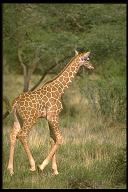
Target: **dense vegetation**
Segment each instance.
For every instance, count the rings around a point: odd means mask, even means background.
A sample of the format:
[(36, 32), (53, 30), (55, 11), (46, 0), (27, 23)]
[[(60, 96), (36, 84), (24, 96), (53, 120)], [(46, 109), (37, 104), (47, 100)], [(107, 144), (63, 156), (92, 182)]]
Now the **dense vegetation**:
[[(119, 186), (124, 187), (125, 183), (125, 128), (126, 114), (125, 110), (126, 106), (126, 4), (3, 4), (3, 78), (4, 82), (3, 90), (5, 95), (12, 101), (23, 89), (23, 73), (18, 54), (18, 50), (22, 51), (22, 59), (24, 64), (30, 69), (34, 61), (38, 63), (32, 77), (30, 87), (35, 84), (51, 65), (56, 64), (44, 80), (50, 79), (60, 71), (64, 66), (74, 55), (74, 49), (78, 50), (83, 49), (91, 52), (91, 60), (95, 68), (93, 72), (87, 71), (82, 68), (79, 72), (71, 87), (66, 92), (63, 99), (64, 109), (61, 115), (61, 119), (62, 128), (67, 129), (64, 133), (66, 146), (71, 143), (72, 139), (74, 143), (71, 147), (74, 152), (71, 157), (80, 150), (82, 156), (77, 163), (84, 159), (84, 153), (87, 160), (91, 162), (83, 174), (82, 173), (83, 165), (77, 166), (78, 173), (71, 165), (70, 170), (64, 178), (66, 179), (69, 175), (73, 173), (71, 180), (67, 185), (61, 175), (59, 179), (50, 185), (56, 188), (58, 183), (63, 183), (57, 188), (77, 188), (86, 188), (85, 177), (89, 184), (93, 177), (95, 183), (100, 181), (99, 187), (103, 188)], [(65, 162), (69, 165), (68, 158), (72, 162), (69, 156), (71, 152), (69, 148), (66, 156), (66, 147), (62, 146), (60, 153), (60, 162), (65, 154), (66, 157)], [(6, 168), (4, 164), (4, 187), (8, 189), (9, 185), (7, 178)], [(8, 144), (7, 139), (7, 132), (4, 128), (4, 155)], [(37, 180), (38, 185), (24, 184), (24, 187), (33, 188), (41, 187)], [(4, 125), (8, 129), (11, 117), (4, 120)], [(20, 185), (12, 182), (9, 187), (20, 187)], [(63, 172), (67, 171), (65, 165), (61, 165)], [(43, 180), (44, 188), (50, 184)], [(71, 132), (74, 127), (74, 136)], [(79, 140), (80, 145), (77, 145), (77, 140)], [(42, 132), (42, 138), (46, 133)], [(100, 138), (100, 145), (97, 138)], [(97, 147), (101, 150), (97, 152)], [(95, 173), (99, 171), (99, 176)], [(37, 148), (34, 152), (37, 154)], [(96, 154), (100, 154), (97, 158)], [(94, 170), (94, 174), (90, 173)], [(89, 185), (93, 186), (93, 182)], [(8, 160), (4, 157), (6, 162)]]

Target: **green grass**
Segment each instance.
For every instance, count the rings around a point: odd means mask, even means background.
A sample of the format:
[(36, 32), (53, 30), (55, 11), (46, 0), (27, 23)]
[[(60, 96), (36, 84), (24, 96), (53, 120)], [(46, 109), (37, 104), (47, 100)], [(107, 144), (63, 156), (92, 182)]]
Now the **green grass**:
[[(44, 172), (44, 175), (40, 174), (37, 170), (34, 172), (29, 172), (29, 163), (23, 148), (18, 140), (15, 151), (14, 168), (15, 173), (11, 178), (7, 171), (7, 166), (9, 151), (9, 142), (8, 137), (9, 131), (9, 127), (7, 124), (4, 128), (3, 133), (3, 188), (65, 188), (125, 188), (125, 163), (123, 163), (125, 158), (125, 151), (123, 154), (122, 149), (125, 145), (125, 141), (124, 140), (125, 134), (123, 129), (118, 127), (118, 134), (112, 135), (112, 132), (114, 132), (114, 128), (109, 129), (105, 126), (103, 127), (104, 131), (104, 137), (100, 128), (97, 132), (92, 129), (88, 130), (88, 133), (84, 134), (83, 133), (84, 127), (80, 127), (80, 124), (76, 125), (80, 128), (79, 129), (75, 127), (70, 128), (63, 127), (64, 118), (61, 122), (62, 126), (62, 131), (64, 139), (64, 143), (60, 147), (57, 152), (57, 157), (58, 167), (60, 174), (54, 178), (51, 174), (51, 163), (47, 166)], [(32, 131), (30, 133), (29, 144), (37, 165), (43, 161), (47, 154), (50, 148), (48, 126), (46, 122), (39, 120)], [(118, 138), (122, 139), (118, 142), (117, 143)], [(80, 130), (83, 134), (79, 134)]]

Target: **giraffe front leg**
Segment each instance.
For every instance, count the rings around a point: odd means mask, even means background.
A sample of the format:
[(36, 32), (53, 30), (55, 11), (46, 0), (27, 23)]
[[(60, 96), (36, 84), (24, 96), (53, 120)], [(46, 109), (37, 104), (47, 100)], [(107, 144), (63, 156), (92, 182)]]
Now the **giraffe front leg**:
[(52, 168), (53, 172), (52, 175), (58, 175), (59, 173), (57, 167), (56, 159), (56, 155), (54, 154), (52, 158)]
[(55, 173), (58, 173), (56, 163), (55, 153), (58, 148), (61, 143), (62, 145), (62, 138), (61, 133), (59, 129), (58, 117), (57, 119), (57, 117), (53, 117), (49, 119), (48, 117), (48, 119), (50, 127), (50, 130), (51, 128), (54, 135), (55, 140), (54, 138), (55, 143), (52, 145), (52, 146), (51, 150), (48, 155), (42, 163), (43, 164), (39, 165), (40, 170), (43, 171), (44, 169), (50, 161), (51, 160), (53, 159), (52, 167), (53, 166), (55, 171), (57, 172)]
[[(52, 158), (52, 175), (58, 175), (59, 173), (57, 167), (56, 158), (56, 154), (54, 154)], [(54, 140), (52, 141), (51, 142), (51, 146), (52, 148), (55, 143)], [(52, 137), (53, 139), (53, 136)]]
[(44, 161), (43, 161), (41, 165), (39, 165), (39, 167), (41, 170), (42, 172), (44, 169), (53, 157), (59, 145), (59, 144), (63, 143), (59, 140), (58, 139), (52, 148), (50, 152)]

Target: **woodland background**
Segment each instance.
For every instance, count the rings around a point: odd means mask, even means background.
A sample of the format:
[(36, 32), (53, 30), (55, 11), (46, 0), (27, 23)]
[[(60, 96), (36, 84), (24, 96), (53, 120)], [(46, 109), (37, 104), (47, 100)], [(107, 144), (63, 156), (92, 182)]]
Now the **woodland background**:
[[(125, 188), (126, 182), (126, 4), (26, 4), (20, 4), (3, 4), (3, 112), (4, 116), (3, 125), (3, 188)], [(63, 99), (64, 110), (61, 114), (61, 128), (64, 139), (64, 142), (58, 151), (57, 158), (60, 175), (54, 178), (50, 174), (50, 164), (46, 170), (46, 176), (41, 176), (37, 171), (34, 173), (29, 172), (27, 157), (20, 143), (18, 141), (15, 152), (14, 176), (11, 178), (7, 171), (7, 165), (9, 153), (9, 133), (13, 116), (8, 115), (12, 101), (19, 93), (40, 87), (43, 83), (57, 75), (70, 60), (74, 55), (74, 49), (80, 50), (91, 51), (90, 61), (94, 64), (95, 69), (91, 71), (81, 68), (69, 89), (65, 93)], [(41, 163), (48, 151), (49, 147), (49, 132), (46, 120), (39, 120), (30, 134), (30, 147), (37, 164)]]

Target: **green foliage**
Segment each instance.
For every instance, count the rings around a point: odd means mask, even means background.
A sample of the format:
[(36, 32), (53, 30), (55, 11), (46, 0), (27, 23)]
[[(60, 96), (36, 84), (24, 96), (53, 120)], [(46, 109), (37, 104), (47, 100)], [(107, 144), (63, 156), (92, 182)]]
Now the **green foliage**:
[(125, 83), (123, 78), (116, 78), (112, 77), (108, 79), (98, 79), (95, 81), (86, 80), (86, 85), (84, 79), (81, 82), (81, 87), (82, 95), (88, 99), (91, 107), (95, 114), (100, 115), (100, 116), (109, 118), (114, 121), (123, 122), (125, 122), (126, 114), (125, 107), (126, 109), (126, 88)]
[[(35, 54), (36, 50), (40, 50), (39, 53), (40, 61), (36, 72), (40, 73), (44, 70), (46, 65), (49, 66), (56, 62), (61, 66), (65, 65), (69, 58), (73, 56), (74, 49), (78, 47), (82, 47), (86, 50), (90, 50), (92, 53), (92, 57), (97, 65), (97, 70), (101, 74), (101, 70), (105, 68), (101, 64), (106, 62), (108, 58), (112, 58), (117, 61), (122, 61), (121, 65), (125, 62), (124, 60), (126, 53), (125, 47), (126, 35), (126, 6), (122, 4), (76, 4), (4, 4), (3, 9), (3, 35), (4, 39), (3, 43), (4, 47), (4, 57), (6, 57), (7, 65), (9, 65), (9, 70), (14, 71), (19, 71), (20, 67), (18, 66), (17, 51), (19, 45), (24, 51), (25, 60), (30, 66), (32, 61), (31, 57)], [(9, 48), (11, 43), (11, 49)]]

